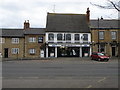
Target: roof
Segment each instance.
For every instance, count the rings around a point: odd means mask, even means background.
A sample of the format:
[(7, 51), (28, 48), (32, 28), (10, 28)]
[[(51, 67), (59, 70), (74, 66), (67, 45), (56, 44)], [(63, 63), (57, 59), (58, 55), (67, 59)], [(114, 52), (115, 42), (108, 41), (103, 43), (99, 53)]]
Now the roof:
[(45, 28), (31, 28), (27, 30), (25, 30), (24, 34), (36, 34), (34, 35), (41, 34), (45, 34)]
[(0, 29), (0, 34), (1, 32), (0, 36), (5, 37), (24, 37), (24, 34), (35, 34), (36, 35), (41, 34), (45, 34), (45, 29), (43, 28), (31, 28), (26, 30), (22, 29)]
[(2, 30), (2, 34), (0, 36), (2, 35), (4, 38), (4, 36), (7, 37), (24, 37), (24, 32), (23, 31), (25, 30), (21, 29), (0, 29)]
[[(90, 20), (90, 24), (91, 28), (99, 28), (97, 27), (102, 28), (111, 28), (109, 29), (114, 28), (112, 29), (116, 28), (119, 28), (118, 24), (118, 20), (114, 20), (116, 19), (112, 20), (100, 19), (99, 21), (97, 20)], [(99, 25), (98, 26), (98, 24), (99, 24)]]
[(46, 32), (81, 32), (86, 33), (90, 32), (89, 26), (87, 22), (87, 19), (86, 14), (68, 14), (54, 13), (48, 13), (47, 17)]

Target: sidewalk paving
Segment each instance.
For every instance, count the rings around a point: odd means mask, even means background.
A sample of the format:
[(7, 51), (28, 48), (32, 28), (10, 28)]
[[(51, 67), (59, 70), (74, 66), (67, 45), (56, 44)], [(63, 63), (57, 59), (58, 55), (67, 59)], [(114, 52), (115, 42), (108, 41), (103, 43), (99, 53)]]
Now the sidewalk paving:
[[(60, 57), (56, 58), (17, 58), (19, 59), (15, 58), (0, 58), (0, 61), (15, 61), (28, 60), (90, 60), (90, 57)], [(110, 60), (119, 60), (119, 58), (117, 57), (111, 57)]]

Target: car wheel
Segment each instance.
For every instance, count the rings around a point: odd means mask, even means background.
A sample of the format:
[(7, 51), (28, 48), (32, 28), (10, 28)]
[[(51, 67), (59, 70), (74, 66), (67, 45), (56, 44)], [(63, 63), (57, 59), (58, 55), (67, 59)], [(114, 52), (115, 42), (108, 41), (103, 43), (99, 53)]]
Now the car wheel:
[(101, 61), (100, 57), (99, 59), (98, 57), (98, 61)]
[(93, 60), (92, 56), (91, 59), (92, 60)]

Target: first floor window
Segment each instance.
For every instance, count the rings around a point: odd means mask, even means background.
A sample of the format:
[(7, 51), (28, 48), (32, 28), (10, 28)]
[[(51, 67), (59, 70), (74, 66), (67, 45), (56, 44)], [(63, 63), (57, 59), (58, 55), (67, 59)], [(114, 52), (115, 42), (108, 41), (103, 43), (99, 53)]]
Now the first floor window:
[(75, 34), (75, 40), (80, 40), (80, 38), (79, 34)]
[(49, 34), (48, 36), (48, 40), (54, 40), (54, 34)]
[(88, 40), (88, 34), (83, 34), (83, 40)]
[(0, 43), (5, 43), (5, 38), (0, 38)]
[(12, 54), (19, 54), (19, 48), (12, 48)]
[(29, 37), (29, 42), (36, 42), (36, 37)]
[(117, 32), (113, 31), (112, 30), (111, 35), (112, 40), (115, 40), (116, 38), (116, 33)]
[(71, 40), (71, 34), (66, 34), (66, 40)]
[(18, 44), (19, 42), (19, 38), (12, 38), (12, 43)]
[(29, 54), (35, 54), (36, 52), (36, 50), (34, 49), (29, 49)]
[(62, 40), (62, 34), (57, 34), (57, 40)]
[(99, 34), (99, 39), (101, 39), (99, 40), (104, 39), (104, 31), (100, 31)]

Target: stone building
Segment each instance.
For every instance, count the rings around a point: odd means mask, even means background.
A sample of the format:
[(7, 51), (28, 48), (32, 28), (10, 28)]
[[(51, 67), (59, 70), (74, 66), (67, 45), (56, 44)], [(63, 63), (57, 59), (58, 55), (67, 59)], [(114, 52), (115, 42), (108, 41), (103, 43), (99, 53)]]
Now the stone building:
[(118, 46), (119, 44), (118, 42), (119, 38), (118, 40), (119, 33), (118, 35), (118, 30), (120, 30), (120, 28), (118, 26), (118, 20), (107, 20), (102, 18), (99, 20), (100, 19), (96, 20), (90, 20), (90, 24), (91, 32), (92, 38), (91, 36), (92, 40), (92, 48), (93, 46), (92, 51), (95, 52), (103, 52), (111, 56), (118, 56)]

